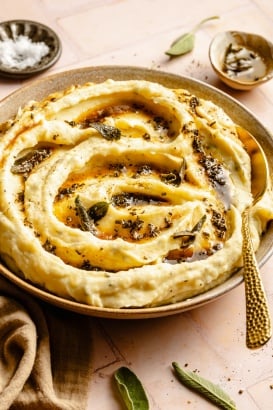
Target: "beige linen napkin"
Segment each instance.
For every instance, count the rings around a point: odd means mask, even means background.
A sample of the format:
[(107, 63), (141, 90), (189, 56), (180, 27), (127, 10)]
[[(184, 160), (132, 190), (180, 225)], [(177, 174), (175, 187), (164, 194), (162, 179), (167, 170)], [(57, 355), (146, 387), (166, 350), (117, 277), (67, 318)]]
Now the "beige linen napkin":
[(8, 409), (17, 410), (23, 409), (40, 410), (48, 409), (61, 410), (86, 410), (88, 386), (91, 378), (92, 364), (92, 319), (48, 305), (31, 297), (0, 276), (0, 410)]

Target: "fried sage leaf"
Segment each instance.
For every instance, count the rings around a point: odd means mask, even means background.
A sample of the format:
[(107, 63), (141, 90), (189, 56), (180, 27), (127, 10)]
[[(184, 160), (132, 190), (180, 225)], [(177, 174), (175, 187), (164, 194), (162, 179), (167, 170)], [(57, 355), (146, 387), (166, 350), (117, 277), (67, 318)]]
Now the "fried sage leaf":
[(213, 403), (221, 409), (228, 410), (236, 410), (236, 405), (232, 399), (217, 385), (191, 371), (186, 371), (180, 368), (176, 362), (173, 362), (172, 365), (174, 369), (176, 375), (180, 382), (192, 390), (197, 392), (199, 394)]
[(121, 367), (116, 371), (114, 375), (117, 386), (123, 400), (128, 410), (149, 410), (149, 402), (147, 396), (143, 387), (140, 381), (137, 377), (129, 368), (125, 367)]
[(160, 174), (160, 177), (161, 181), (167, 184), (171, 184), (175, 186), (179, 186), (184, 180), (185, 179), (186, 167), (186, 161), (183, 157), (182, 160), (181, 165), (179, 170), (174, 170), (169, 172), (163, 173)]
[(206, 221), (206, 214), (204, 214), (192, 229), (191, 233), (192, 232), (200, 232), (202, 227), (203, 226), (205, 221)]
[(175, 233), (174, 232), (173, 239), (182, 238), (181, 247), (181, 248), (185, 248), (189, 246), (194, 243), (196, 236), (197, 233), (201, 231), (203, 225), (206, 219), (206, 215), (203, 215), (200, 219), (191, 230), (180, 231)]
[(116, 140), (120, 139), (121, 135), (121, 131), (117, 128), (110, 125), (98, 122), (92, 122), (88, 123), (88, 126), (97, 130), (102, 136), (104, 138), (108, 140)]
[(105, 216), (108, 210), (109, 204), (109, 203), (102, 201), (96, 203), (89, 208), (87, 212), (90, 218), (95, 222), (99, 220)]
[(217, 16), (213, 16), (202, 20), (202, 21), (193, 28), (193, 30), (180, 36), (172, 43), (170, 47), (165, 53), (166, 54), (172, 57), (179, 56), (188, 53), (193, 50), (195, 43), (195, 32), (199, 29), (201, 25), (210, 20), (220, 18)]
[(96, 229), (94, 223), (94, 221), (90, 218), (86, 209), (82, 203), (78, 195), (75, 199), (76, 210), (80, 220), (81, 229), (84, 231), (87, 231), (93, 234), (97, 233), (96, 232)]
[(182, 158), (182, 162), (179, 172), (180, 181), (183, 182), (185, 178), (185, 175), (187, 166), (185, 158)]
[(12, 167), (11, 168), (11, 172), (15, 174), (26, 174), (31, 172), (33, 168), (39, 164), (51, 154), (51, 149), (49, 148), (38, 148), (40, 149), (35, 149), (28, 152), (24, 155), (17, 159), (15, 161)]
[(171, 171), (173, 172), (163, 173), (160, 176), (161, 181), (167, 184), (170, 184), (175, 186), (179, 186), (181, 182), (181, 178), (179, 174), (176, 170)]

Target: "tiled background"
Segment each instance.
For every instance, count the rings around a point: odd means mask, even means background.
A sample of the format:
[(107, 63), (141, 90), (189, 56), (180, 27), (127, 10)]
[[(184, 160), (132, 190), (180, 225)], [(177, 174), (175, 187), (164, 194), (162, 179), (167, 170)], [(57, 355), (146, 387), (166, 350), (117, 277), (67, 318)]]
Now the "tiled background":
[[(99, 65), (131, 65), (159, 69), (196, 78), (218, 87), (240, 101), (256, 115), (269, 129), (273, 129), (273, 80), (251, 92), (232, 91), (219, 82), (209, 63), (208, 50), (211, 39), (220, 31), (231, 29), (255, 32), (273, 40), (273, 2), (269, 0), (231, 0), (223, 2), (214, 0), (12, 0), (1, 2), (0, 15), (2, 20), (22, 18), (39, 21), (53, 28), (61, 38), (63, 50), (60, 60), (44, 76), (72, 68)], [(257, 351), (249, 351), (245, 346), (244, 287), (240, 286), (217, 301), (193, 311), (170, 317), (143, 321), (124, 321), (101, 319), (89, 319), (94, 321), (94, 374), (90, 386), (89, 410), (119, 410), (121, 406), (112, 379), (113, 371), (122, 364), (132, 367), (147, 388), (153, 410), (174, 410), (178, 409), (203, 410), (216, 408), (180, 385), (172, 375), (171, 362), (176, 361), (192, 370), (196, 369), (200, 374), (221, 385), (234, 399), (240, 410), (271, 410), (273, 406), (273, 341)], [(172, 41), (181, 34), (192, 29), (201, 19), (218, 14), (219, 19), (208, 22), (201, 27), (196, 34), (195, 48), (190, 54), (171, 60), (164, 53)], [(264, 282), (273, 311), (273, 258), (262, 269)], [(33, 79), (19, 82), (0, 78), (0, 99)]]

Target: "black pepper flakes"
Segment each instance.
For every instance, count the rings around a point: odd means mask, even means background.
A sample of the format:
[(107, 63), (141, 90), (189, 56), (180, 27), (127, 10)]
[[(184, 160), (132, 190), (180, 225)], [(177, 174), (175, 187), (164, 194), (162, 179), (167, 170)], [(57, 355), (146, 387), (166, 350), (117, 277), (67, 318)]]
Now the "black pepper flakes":
[(55, 255), (56, 253), (56, 246), (51, 243), (49, 239), (46, 239), (46, 240), (43, 245), (42, 245), (45, 250), (50, 253)]
[(67, 197), (76, 192), (77, 189), (85, 185), (83, 184), (81, 184), (73, 183), (71, 186), (63, 188), (59, 188), (58, 193), (56, 196), (55, 200), (60, 200), (64, 198), (65, 197)]
[(219, 238), (223, 238), (227, 229), (225, 218), (221, 215), (221, 213), (214, 210), (212, 210), (212, 214), (211, 221), (212, 225), (216, 228), (217, 231), (217, 235)]
[(196, 107), (200, 105), (199, 99), (195, 96), (192, 96), (189, 101), (189, 105), (192, 110), (195, 111)]
[(223, 166), (214, 158), (210, 156), (202, 156), (202, 157), (199, 162), (204, 168), (208, 176), (209, 180), (213, 183), (217, 183), (220, 185), (225, 185), (226, 183), (226, 178), (223, 171)]

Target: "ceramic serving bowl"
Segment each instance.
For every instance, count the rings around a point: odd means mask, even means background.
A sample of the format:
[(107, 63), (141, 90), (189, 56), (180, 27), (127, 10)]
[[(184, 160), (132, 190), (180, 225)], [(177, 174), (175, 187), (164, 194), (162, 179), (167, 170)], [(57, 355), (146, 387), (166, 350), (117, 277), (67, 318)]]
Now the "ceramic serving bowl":
[[(2, 42), (2, 46), (11, 40), (15, 44), (22, 36), (25, 40), (27, 39), (35, 48), (35, 45), (44, 43), (48, 48), (48, 52), (33, 65), (22, 68), (5, 64), (5, 58), (0, 59), (0, 75), (6, 77), (16, 79), (26, 78), (44, 71), (57, 62), (61, 54), (61, 43), (59, 37), (52, 29), (41, 23), (28, 20), (11, 20), (0, 23), (0, 42)], [(21, 47), (19, 47), (18, 43), (14, 47), (13, 51), (18, 53), (27, 51)], [(19, 55), (14, 57), (14, 60), (18, 59), (18, 61), (23, 57)], [(6, 52), (10, 52), (10, 47), (8, 47)], [(7, 47), (3, 47), (4, 51)]]
[[(100, 66), (81, 68), (62, 72), (33, 81), (11, 94), (0, 102), (0, 124), (15, 116), (18, 110), (32, 100), (40, 101), (51, 93), (63, 90), (76, 84), (83, 84), (87, 82), (99, 83), (110, 78), (114, 80), (125, 80), (140, 79), (155, 82), (171, 88), (186, 89), (198, 97), (207, 99), (222, 107), (229, 116), (239, 125), (245, 128), (256, 137), (266, 154), (270, 175), (273, 175), (273, 140), (271, 132), (245, 107), (239, 102), (220, 90), (198, 80), (184, 76), (177, 75), (161, 71), (129, 66)], [(57, 296), (39, 287), (20, 277), (6, 267), (0, 260), (0, 274), (28, 293), (46, 302), (64, 309), (91, 316), (115, 319), (142, 319), (163, 317), (179, 313), (202, 306), (217, 299), (230, 291), (243, 282), (242, 270), (235, 273), (223, 283), (199, 295), (180, 302), (156, 307), (131, 308), (117, 309), (92, 306)], [(270, 224), (262, 238), (261, 243), (256, 255), (260, 268), (273, 253), (273, 224)]]
[(249, 90), (269, 80), (273, 77), (273, 44), (261, 36), (256, 34), (237, 31), (225, 31), (217, 34), (213, 39), (209, 48), (209, 56), (211, 64), (214, 70), (219, 77), (225, 84), (234, 89), (241, 90)]

